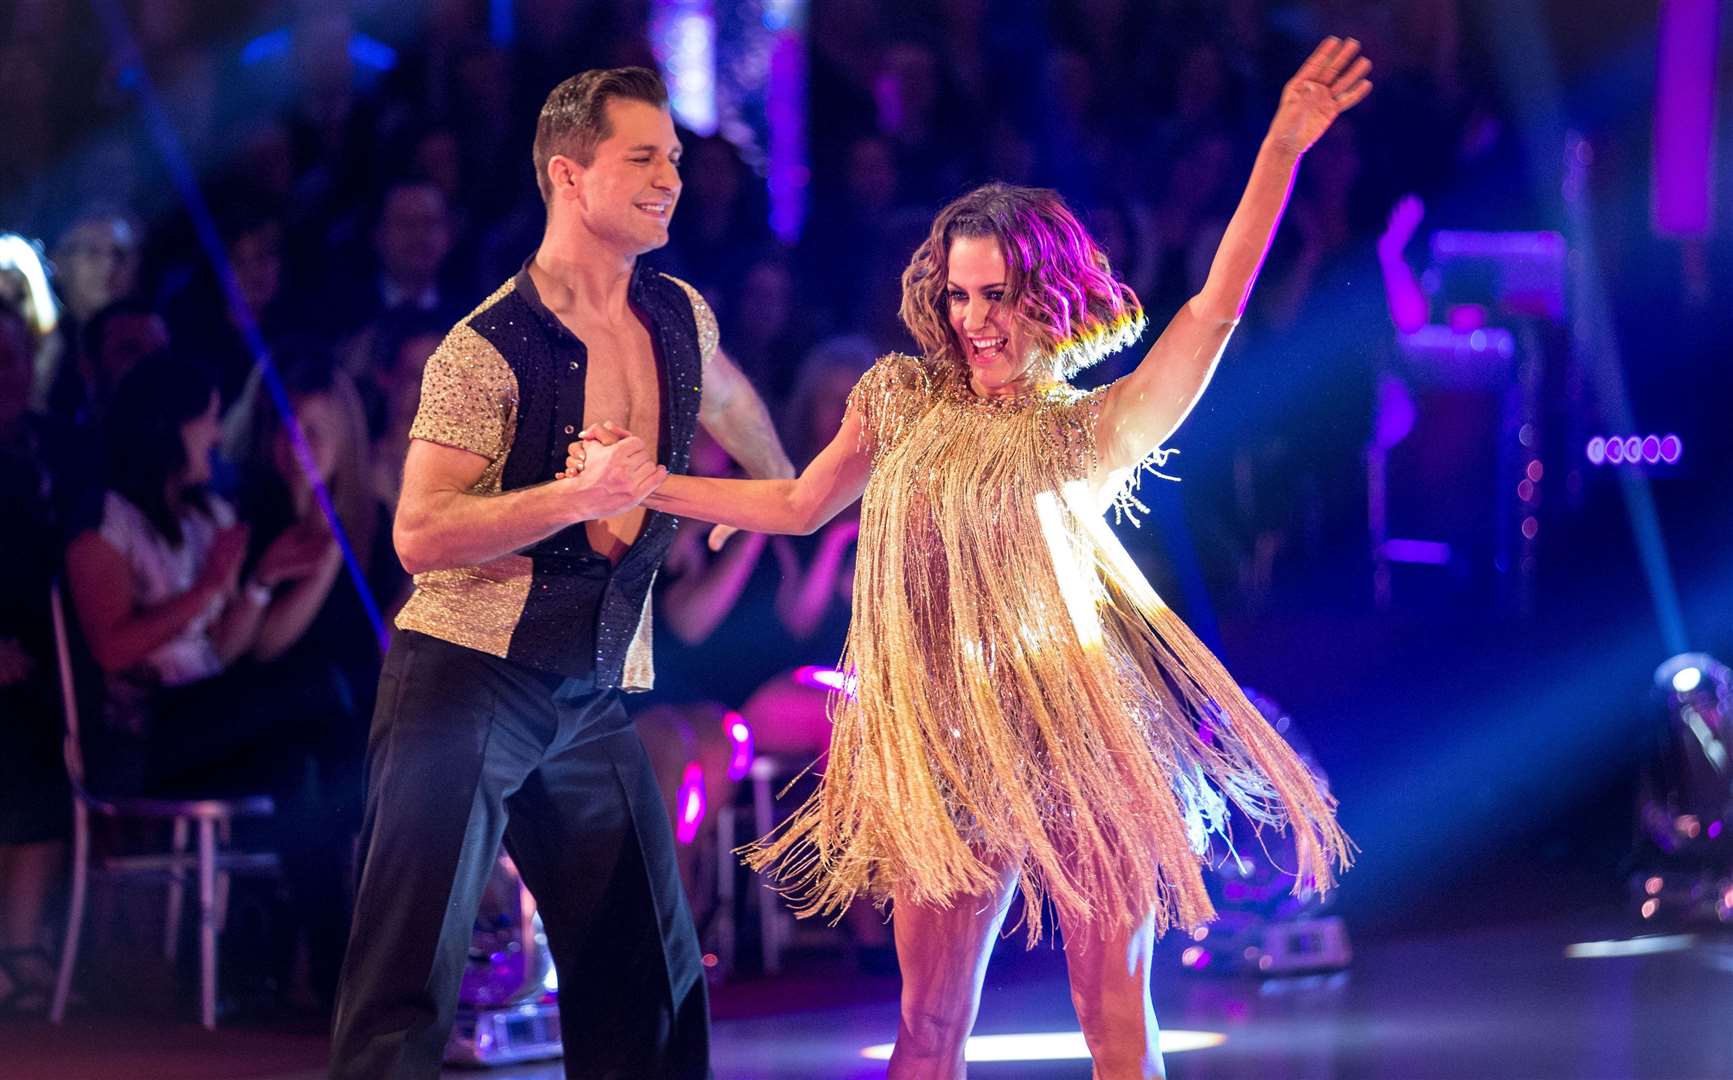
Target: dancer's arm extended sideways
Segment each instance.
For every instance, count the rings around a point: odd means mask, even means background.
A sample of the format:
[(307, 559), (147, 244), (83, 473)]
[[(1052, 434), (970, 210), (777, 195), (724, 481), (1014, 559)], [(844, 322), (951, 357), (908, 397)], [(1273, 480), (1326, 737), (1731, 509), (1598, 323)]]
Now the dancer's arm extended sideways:
[(1322, 42), (1283, 89), (1278, 109), (1257, 156), (1248, 184), (1223, 236), (1202, 289), (1174, 317), (1135, 370), (1114, 384), (1107, 393), (1100, 420), (1098, 484), (1113, 480), (1163, 444), (1182, 423), (1204, 391), (1242, 313), (1287, 202), (1300, 159), (1338, 116), (1370, 93), (1369, 60), (1358, 56), (1358, 42), (1330, 37)]
[[(643, 502), (652, 509), (756, 532), (805, 535), (814, 531), (862, 496), (870, 468), (870, 454), (861, 446), (861, 422), (857, 411), (849, 409), (834, 439), (799, 475), (791, 479), (737, 480), (671, 474)], [(612, 448), (631, 438), (623, 429), (609, 421), (585, 431), (571, 449), (585, 453), (579, 476), (589, 471), (599, 450)], [(581, 466), (577, 457), (568, 456), (567, 474)], [(711, 548), (719, 547), (718, 539), (711, 537)]]

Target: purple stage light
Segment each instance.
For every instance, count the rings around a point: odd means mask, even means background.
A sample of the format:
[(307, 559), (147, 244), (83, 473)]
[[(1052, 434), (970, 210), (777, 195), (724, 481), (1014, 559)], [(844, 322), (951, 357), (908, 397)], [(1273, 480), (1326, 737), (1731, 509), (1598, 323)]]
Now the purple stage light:
[(1641, 447), (1642, 460), (1650, 464), (1658, 462), (1660, 458), (1660, 440), (1655, 435), (1649, 435), (1642, 440)]
[(1443, 565), (1449, 564), (1451, 554), (1450, 544), (1442, 542), (1394, 538), (1385, 541), (1383, 548), (1384, 557), (1391, 562)]
[(1608, 451), (1608, 441), (1599, 435), (1589, 439), (1586, 449), (1586, 456), (1590, 463), (1598, 466), (1606, 462)]
[(1659, 451), (1662, 460), (1669, 464), (1676, 463), (1682, 455), (1682, 443), (1678, 436), (1673, 434), (1667, 434), (1660, 440)]
[(1633, 435), (1624, 438), (1624, 457), (1627, 462), (1635, 463), (1640, 460), (1641, 454), (1642, 440), (1637, 436)]
[(1655, 232), (1673, 236), (1703, 236), (1711, 229), (1713, 208), (1716, 57), (1719, 40), (1717, 0), (1665, 0), (1660, 4), (1657, 50), (1657, 82), (1654, 109), (1652, 212)]
[(1610, 464), (1621, 464), (1625, 458), (1625, 448), (1624, 441), (1617, 437), (1607, 439), (1605, 461)]
[(730, 745), (730, 757), (726, 775), (730, 780), (739, 781), (748, 774), (754, 755), (754, 740), (751, 726), (739, 712), (730, 711), (724, 715), (722, 723)]
[(692, 761), (685, 768), (676, 799), (678, 814), (676, 837), (680, 844), (689, 845), (695, 841), (707, 809), (703, 770), (700, 762)]
[(1533, 540), (1538, 533), (1539, 524), (1538, 519), (1533, 516), (1529, 516), (1524, 519), (1521, 526), (1521, 531), (1524, 537), (1528, 539)]

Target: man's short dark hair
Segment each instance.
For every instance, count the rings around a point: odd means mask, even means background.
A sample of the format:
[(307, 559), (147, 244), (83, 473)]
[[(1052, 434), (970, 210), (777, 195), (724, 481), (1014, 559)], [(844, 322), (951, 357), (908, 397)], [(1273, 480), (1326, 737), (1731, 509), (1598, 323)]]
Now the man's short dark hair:
[(612, 99), (637, 100), (665, 109), (669, 102), (667, 87), (658, 73), (644, 66), (588, 70), (563, 81), (550, 92), (539, 115), (532, 153), (538, 187), (545, 203), (551, 202), (552, 190), (546, 167), (553, 156), (561, 154), (585, 166), (592, 164), (597, 145), (611, 135), (606, 116), (606, 103)]
[(91, 315), (82, 328), (80, 344), (86, 356), (95, 357), (100, 355), (106, 344), (106, 336), (109, 325), (119, 319), (130, 317), (148, 318), (162, 316), (158, 309), (148, 301), (137, 295), (130, 295), (112, 301)]

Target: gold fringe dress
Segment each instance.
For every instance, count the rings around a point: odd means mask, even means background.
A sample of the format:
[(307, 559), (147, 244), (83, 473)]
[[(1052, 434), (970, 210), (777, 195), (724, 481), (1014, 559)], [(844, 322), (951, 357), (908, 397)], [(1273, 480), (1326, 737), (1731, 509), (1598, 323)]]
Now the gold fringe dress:
[[(861, 505), (853, 616), (841, 665), (845, 687), (831, 696), (832, 741), (818, 792), (778, 830), (747, 849), (747, 860), (796, 900), (798, 914), (838, 916), (859, 895), (937, 905), (989, 891), (1008, 866), (1020, 869), (1029, 943), (1041, 938), (1045, 899), (1067, 927), (1123, 928), (1155, 911), (1157, 930), (1197, 927), (1215, 916), (1200, 871), (1212, 834), (1226, 835), (1228, 800), (1260, 828), (1298, 829), (1301, 886), (1329, 889), (1352, 847), (1334, 820), (1334, 800), (1246, 698), (1222, 666), (1156, 594), (1106, 524), (1104, 503), (1088, 481), (1096, 464), (1095, 431), (1105, 390), (1084, 393), (1057, 381), (1014, 400), (976, 397), (961, 370), (894, 353), (877, 362), (850, 393), (873, 464)], [(1112, 501), (1134, 509), (1133, 475)]]

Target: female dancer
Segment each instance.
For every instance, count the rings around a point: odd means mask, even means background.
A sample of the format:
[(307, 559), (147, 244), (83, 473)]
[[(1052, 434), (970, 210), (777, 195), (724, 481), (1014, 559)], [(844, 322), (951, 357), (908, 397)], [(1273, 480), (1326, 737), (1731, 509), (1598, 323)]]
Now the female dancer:
[[(1042, 933), (1044, 900), (1062, 922), (1074, 1002), (1100, 1078), (1163, 1075), (1148, 987), (1153, 939), (1170, 926), (1196, 927), (1214, 916), (1199, 870), (1210, 833), (1225, 832), (1224, 796), (1260, 826), (1296, 829), (1298, 889), (1328, 889), (1351, 849), (1334, 820), (1334, 804), (1213, 657), (1154, 593), (1102, 520), (1106, 507), (1137, 508), (1129, 487), (1199, 398), (1242, 311), (1304, 151), (1370, 88), (1356, 41), (1325, 40), (1289, 83), (1203, 289), (1178, 313), (1134, 372), (1105, 389), (1081, 394), (1062, 380), (1138, 336), (1144, 319), (1135, 295), (1111, 276), (1106, 258), (1055, 193), (989, 184), (944, 208), (904, 275), (901, 314), (926, 356), (886, 356), (859, 381), (836, 439), (793, 481), (736, 481), (672, 475), (645, 503), (658, 510), (770, 533), (809, 533), (858, 498), (862, 499), (854, 614), (843, 661), (849, 687), (832, 701), (833, 736), (822, 787), (810, 802), (749, 856), (802, 899), (802, 914), (837, 914), (862, 892), (890, 902), (904, 990), (891, 1078), (960, 1078), (991, 944), (1020, 880), (1031, 943)], [(607, 444), (624, 434), (610, 424), (585, 435)], [(583, 441), (572, 444), (567, 470), (582, 468)]]

